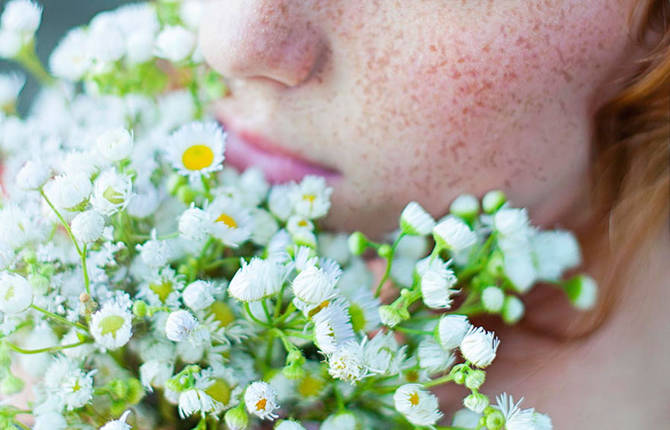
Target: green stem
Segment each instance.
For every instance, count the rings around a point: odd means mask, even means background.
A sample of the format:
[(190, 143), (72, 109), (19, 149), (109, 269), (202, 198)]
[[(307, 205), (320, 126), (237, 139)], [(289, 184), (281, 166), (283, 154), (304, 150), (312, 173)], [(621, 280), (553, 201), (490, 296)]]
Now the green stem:
[(386, 258), (387, 262), (386, 266), (385, 271), (375, 291), (375, 298), (379, 297), (382, 288), (384, 284), (388, 278), (390, 274), (392, 264), (392, 260), (396, 249), (401, 239), (404, 237), (405, 233), (400, 233), (396, 239), (393, 243), (391, 248), (391, 252), (389, 254)]
[(86, 258), (87, 256), (87, 244), (83, 244), (82, 251), (80, 255), (81, 256), (82, 268), (83, 272), (84, 282), (86, 293), (90, 296), (91, 296), (90, 287), (90, 282), (88, 274)]
[(46, 310), (33, 304), (31, 308), (44, 314), (55, 320), (67, 325), (78, 328), (84, 331), (88, 334), (88, 328), (81, 324), (76, 322), (72, 322), (61, 316)]
[(454, 376), (451, 373), (449, 374), (434, 380), (423, 383), (424, 388), (428, 388), (452, 381)]
[(414, 329), (398, 326), (394, 327), (393, 330), (399, 331), (405, 333), (411, 334), (426, 335), (433, 335), (433, 332), (429, 331), (420, 330)]
[(270, 325), (271, 324), (272, 326), (272, 318), (270, 313), (265, 299), (264, 298), (261, 302), (264, 313)]
[(49, 86), (55, 82), (54, 78), (48, 73), (35, 53), (34, 45), (34, 41), (31, 41), (24, 46), (15, 58), (16, 61), (36, 78), (42, 85)]
[(11, 349), (18, 353), (25, 354), (35, 354), (49, 352), (53, 352), (71, 348), (74, 348), (86, 344), (91, 342), (89, 341), (82, 341), (77, 343), (50, 347), (38, 349), (30, 350), (23, 349), (9, 342), (3, 342)]
[(22, 429), (26, 430), (30, 430), (30, 428), (22, 423), (16, 419), (13, 420), (13, 421), (15, 425), (16, 425)]
[(272, 328), (272, 326), (271, 325), (264, 322), (255, 317), (251, 311), (250, 307), (248, 302), (244, 302), (244, 307), (246, 312), (251, 319), (258, 324), (264, 327), (268, 328)]
[(334, 381), (332, 384), (332, 388), (335, 395), (338, 411), (341, 412), (345, 410), (345, 405), (343, 397), (339, 390), (338, 391), (337, 385)]
[(296, 308), (293, 302), (290, 302), (285, 311), (279, 318), (275, 320), (275, 324), (279, 325), (285, 322), (285, 321), (296, 309)]
[(280, 291), (278, 295), (277, 300), (274, 311), (274, 318), (275, 320), (280, 317), (281, 307), (283, 303), (283, 298), (284, 290), (286, 285), (287, 284), (283, 283), (280, 289)]
[(74, 244), (78, 254), (81, 255), (81, 250), (76, 239), (73, 234), (68, 224), (57, 209), (55, 207), (48, 198), (42, 189), (40, 189), (40, 193), (47, 203), (49, 207), (53, 210), (68, 234)]

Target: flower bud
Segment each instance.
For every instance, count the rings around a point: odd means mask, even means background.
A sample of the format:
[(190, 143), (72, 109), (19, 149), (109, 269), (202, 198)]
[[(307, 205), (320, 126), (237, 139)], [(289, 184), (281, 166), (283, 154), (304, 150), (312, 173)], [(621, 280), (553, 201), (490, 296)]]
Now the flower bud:
[(465, 386), (472, 390), (478, 390), (484, 382), (487, 374), (483, 371), (478, 369), (475, 369), (468, 374), (465, 380)]
[(485, 418), (486, 428), (489, 430), (501, 430), (505, 424), (505, 420), (504, 416), (501, 411), (495, 410), (488, 414)]
[(419, 236), (425, 236), (429, 234), (435, 226), (435, 222), (431, 215), (426, 212), (417, 202), (411, 202), (403, 209), (400, 219), (400, 228), (402, 232), (408, 235)]
[(33, 296), (31, 284), (24, 278), (20, 275), (7, 272), (2, 272), (0, 275), (0, 311), (9, 314), (14, 314), (24, 312), (32, 303)]
[(349, 236), (348, 240), (349, 250), (353, 255), (358, 256), (362, 254), (366, 250), (368, 243), (368, 241), (364, 234), (360, 232), (354, 232)]
[(377, 252), (380, 257), (384, 258), (388, 258), (391, 256), (392, 252), (392, 247), (388, 244), (383, 244), (378, 248)]
[(470, 221), (474, 219), (478, 215), (479, 211), (479, 203), (478, 199), (474, 196), (469, 194), (463, 194), (458, 197), (454, 200), (450, 206), (450, 213), (456, 216), (465, 220)]
[(466, 374), (464, 371), (460, 370), (454, 373), (454, 382), (459, 385), (463, 385), (465, 382), (466, 378)]
[(138, 300), (133, 303), (132, 310), (134, 315), (139, 318), (143, 318), (147, 313), (147, 305), (144, 301)]
[(487, 406), (489, 405), (489, 401), (488, 397), (480, 393), (472, 393), (465, 398), (463, 402), (465, 407), (472, 411), (476, 413), (482, 413)]
[(506, 296), (501, 314), (504, 322), (508, 324), (514, 324), (520, 320), (523, 316), (525, 311), (525, 307), (523, 303), (520, 299), (515, 296)]
[(72, 221), (71, 226), (72, 233), (78, 241), (84, 244), (95, 242), (97, 240), (101, 237), (105, 226), (105, 221), (103, 216), (94, 209), (79, 213)]
[(190, 205), (195, 199), (196, 195), (195, 191), (189, 186), (185, 184), (178, 187), (176, 194), (177, 198), (186, 205)]
[(447, 249), (453, 252), (463, 251), (473, 245), (477, 242), (477, 236), (464, 221), (457, 217), (449, 215), (433, 228), (433, 235), (438, 249)]
[(248, 414), (245, 412), (242, 403), (238, 406), (227, 411), (224, 417), (224, 421), (230, 430), (245, 430), (248, 425)]
[(437, 327), (437, 339), (443, 348), (447, 350), (453, 349), (459, 346), (471, 326), (466, 315), (446, 315), (441, 318)]
[(110, 162), (115, 162), (120, 161), (129, 157), (133, 148), (133, 136), (124, 128), (114, 128), (106, 131), (99, 136), (96, 141), (96, 147), (102, 156)]
[(180, 310), (170, 313), (166, 321), (165, 329), (166, 335), (169, 339), (175, 342), (180, 342), (186, 339), (191, 334), (198, 324), (197, 320), (188, 312), (183, 310)]
[(9, 396), (18, 393), (22, 390), (24, 386), (24, 382), (19, 378), (13, 375), (11, 372), (7, 372), (7, 373), (0, 384), (0, 393)]
[(485, 213), (491, 214), (497, 211), (506, 201), (506, 196), (503, 191), (497, 190), (493, 190), (486, 193), (482, 200), (482, 207)]
[(593, 307), (597, 300), (597, 284), (594, 279), (584, 274), (581, 274), (574, 277), (564, 284), (564, 290), (575, 307), (581, 310), (587, 310)]
[(35, 190), (41, 188), (46, 183), (49, 178), (49, 169), (40, 162), (31, 160), (26, 162), (17, 175), (16, 182), (18, 186), (25, 190)]
[(382, 323), (387, 326), (393, 328), (401, 322), (405, 320), (404, 316), (394, 307), (389, 305), (384, 305), (379, 308), (379, 315)]
[(489, 286), (483, 290), (481, 299), (485, 310), (491, 313), (497, 313), (502, 310), (505, 298), (504, 292), (499, 287), (495, 286)]

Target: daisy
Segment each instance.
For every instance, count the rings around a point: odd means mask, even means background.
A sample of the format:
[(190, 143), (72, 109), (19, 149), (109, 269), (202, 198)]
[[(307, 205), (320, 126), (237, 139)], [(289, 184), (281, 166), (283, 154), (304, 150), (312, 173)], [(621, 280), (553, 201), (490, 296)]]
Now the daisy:
[(285, 274), (279, 265), (270, 260), (265, 260), (255, 257), (248, 263), (242, 260), (242, 267), (235, 274), (230, 282), (228, 289), (229, 294), (236, 299), (244, 302), (257, 301), (279, 292), (283, 283)]
[(264, 382), (257, 381), (250, 384), (247, 388), (244, 395), (244, 402), (248, 412), (257, 416), (262, 419), (275, 420), (278, 416), (275, 411), (280, 407), (277, 403), (277, 394), (272, 386)]
[(181, 127), (171, 134), (167, 143), (167, 159), (180, 174), (195, 178), (221, 169), (224, 158), (224, 150), (226, 135), (216, 122), (192, 122)]
[(132, 314), (125, 308), (113, 300), (104, 304), (100, 310), (93, 314), (90, 324), (90, 331), (94, 338), (97, 344), (106, 349), (114, 350), (123, 346), (129, 341), (132, 335)]
[(407, 419), (411, 423), (418, 426), (433, 426), (442, 416), (438, 409), (438, 402), (436, 397), (431, 393), (427, 391), (419, 384), (406, 384), (397, 389), (393, 397), (396, 410), (403, 414)]
[(250, 238), (253, 227), (253, 219), (249, 210), (243, 207), (237, 202), (225, 196), (219, 196), (214, 201), (209, 204), (205, 210), (213, 221), (208, 225), (208, 232), (218, 239), (226, 245), (232, 247), (236, 247)]
[(488, 332), (481, 327), (470, 327), (460, 344), (460, 350), (463, 357), (477, 367), (484, 368), (491, 364), (491, 363), (496, 356), (496, 352), (500, 342), (493, 332)]
[(327, 212), (330, 207), (330, 196), (332, 192), (332, 188), (328, 187), (323, 177), (309, 175), (304, 177), (300, 184), (294, 185), (289, 194), (290, 201), (291, 201), (294, 213), (312, 219), (323, 217)]
[(450, 289), (458, 281), (452, 270), (445, 269), (444, 271), (432, 270), (428, 270), (421, 276), (421, 291), (423, 300), (427, 307), (435, 309), (443, 308), (450, 309), (452, 301), (451, 296), (460, 290)]
[(297, 298), (307, 303), (316, 304), (320, 303), (332, 297), (335, 293), (335, 282), (332, 276), (322, 268), (311, 266), (299, 273), (293, 281), (292, 288), (294, 293)]
[(430, 234), (435, 225), (435, 221), (430, 214), (429, 214), (416, 202), (410, 202), (404, 209), (401, 214), (400, 219), (401, 230), (406, 234), (414, 236), (424, 236)]
[(329, 354), (335, 352), (341, 345), (349, 342), (355, 339), (353, 328), (349, 319), (348, 306), (343, 300), (326, 301), (326, 306), (313, 315), (315, 341), (320, 350), (325, 354)]
[(368, 373), (362, 347), (354, 341), (350, 341), (340, 345), (333, 353), (328, 356), (328, 371), (331, 376), (336, 379), (340, 379), (352, 383), (356, 383), (365, 377)]

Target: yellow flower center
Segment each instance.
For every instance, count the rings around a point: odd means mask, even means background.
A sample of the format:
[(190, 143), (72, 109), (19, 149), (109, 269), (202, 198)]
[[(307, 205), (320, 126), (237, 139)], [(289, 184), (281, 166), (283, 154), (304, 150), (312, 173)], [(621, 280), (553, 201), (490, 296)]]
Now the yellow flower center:
[(303, 219), (298, 222), (298, 226), (303, 227), (307, 227), (308, 225), (307, 221)]
[(417, 406), (419, 403), (419, 397), (418, 392), (414, 392), (410, 395), (409, 399), (412, 406)]
[(316, 199), (316, 195), (312, 194), (305, 194), (302, 196), (303, 200), (306, 200), (310, 202), (310, 203), (314, 203), (315, 199)]
[(111, 315), (103, 318), (100, 325), (101, 327), (101, 333), (103, 336), (110, 333), (114, 336), (118, 330), (122, 327), (125, 321), (121, 316), (115, 315)]
[(224, 405), (228, 404), (230, 400), (231, 388), (226, 381), (218, 377), (213, 384), (208, 387), (205, 391), (210, 397)]
[(306, 375), (298, 384), (297, 389), (298, 393), (302, 396), (307, 398), (316, 396), (320, 394), (323, 389), (325, 384), (323, 380), (310, 375)]
[(214, 154), (212, 150), (209, 146), (201, 144), (197, 144), (191, 146), (185, 150), (182, 156), (182, 163), (186, 169), (195, 171), (203, 169), (210, 166), (214, 160)]
[(11, 285), (7, 290), (4, 297), (5, 300), (8, 301), (13, 298), (15, 294), (13, 285), (12, 287)]
[(267, 402), (267, 399), (263, 398), (257, 402), (255, 406), (256, 408), (256, 410), (265, 410)]
[(150, 284), (149, 287), (159, 298), (161, 302), (165, 303), (166, 300), (170, 294), (173, 290), (173, 285), (171, 281), (164, 281), (157, 284)]
[(230, 228), (237, 228), (237, 224), (234, 218), (222, 212), (216, 220), (216, 222), (221, 222), (223, 223)]
[(359, 331), (364, 330), (366, 323), (365, 313), (361, 307), (357, 305), (352, 303), (349, 308), (349, 312), (352, 325), (355, 331)]
[(217, 301), (211, 305), (210, 309), (216, 320), (220, 323), (222, 327), (225, 327), (235, 320), (235, 316), (230, 307), (226, 303)]
[(114, 204), (121, 204), (124, 202), (123, 195), (112, 187), (107, 187), (103, 193), (103, 197), (111, 203)]

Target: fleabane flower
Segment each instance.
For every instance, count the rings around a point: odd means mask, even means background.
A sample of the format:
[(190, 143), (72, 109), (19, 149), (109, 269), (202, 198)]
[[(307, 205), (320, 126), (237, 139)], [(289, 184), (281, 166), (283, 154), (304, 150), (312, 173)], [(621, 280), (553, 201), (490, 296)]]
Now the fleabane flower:
[(187, 59), (193, 52), (196, 47), (196, 37), (192, 32), (181, 26), (168, 26), (157, 35), (155, 46), (155, 56), (175, 62), (178, 62)]
[(82, 28), (74, 28), (67, 33), (52, 52), (49, 58), (49, 67), (54, 76), (71, 81), (79, 81), (91, 69), (93, 60), (89, 52), (89, 37), (87, 32)]
[(76, 215), (71, 224), (71, 230), (76, 239), (81, 243), (86, 244), (94, 242), (101, 237), (105, 226), (105, 221), (103, 216), (95, 210), (87, 210)]
[(190, 313), (184, 310), (176, 310), (178, 311), (171, 312), (168, 317), (165, 324), (165, 331), (167, 338), (175, 342), (180, 342), (189, 338), (199, 326), (197, 319)]
[(400, 371), (404, 363), (405, 357), (406, 346), (401, 347), (396, 340), (392, 332), (384, 333), (380, 330), (371, 340), (364, 342), (362, 346), (364, 359), (366, 368), (372, 373), (380, 375), (397, 375)]
[(94, 186), (93, 196), (91, 203), (94, 209), (103, 214), (108, 216), (124, 209), (127, 205), (131, 196), (132, 188), (132, 183), (130, 177), (120, 174), (113, 169), (110, 169), (103, 172), (96, 178)]
[(436, 341), (429, 337), (427, 337), (420, 342), (417, 351), (420, 368), (426, 370), (429, 374), (433, 374), (445, 371), (447, 369), (454, 363), (455, 357), (453, 353), (447, 353)]
[(132, 314), (128, 309), (115, 302), (106, 302), (100, 310), (93, 314), (90, 324), (90, 331), (97, 344), (106, 349), (112, 350), (117, 349), (125, 345), (130, 339), (132, 335)]
[(32, 304), (33, 294), (31, 285), (23, 276), (6, 272), (0, 272), (0, 311), (9, 314), (16, 314), (24, 311)]
[(199, 208), (192, 206), (183, 212), (179, 219), (178, 229), (181, 236), (186, 239), (196, 241), (201, 241), (207, 238), (209, 234), (209, 227), (214, 221), (209, 213)]
[(274, 428), (274, 430), (305, 430), (305, 428), (298, 422), (291, 420), (283, 420), (277, 424)]
[(274, 388), (270, 384), (263, 382), (257, 381), (251, 383), (247, 388), (244, 394), (244, 401), (248, 412), (259, 417), (259, 418), (273, 420), (279, 416), (275, 413), (279, 407), (277, 399), (277, 394)]
[(209, 215), (211, 222), (208, 227), (208, 231), (215, 237), (225, 244), (232, 247), (236, 247), (250, 238), (253, 227), (253, 219), (249, 210), (243, 207), (236, 201), (225, 196), (219, 196), (210, 204), (209, 204), (205, 210)]
[(63, 209), (72, 210), (86, 200), (90, 196), (93, 186), (88, 176), (84, 173), (72, 172), (72, 173), (61, 175), (54, 178), (45, 185), (44, 191), (51, 202), (57, 209)]
[(128, 410), (123, 413), (119, 419), (110, 421), (101, 427), (100, 430), (131, 430), (131, 426), (126, 423), (127, 418), (131, 412)]
[(35, 32), (39, 26), (41, 21), (42, 9), (37, 3), (29, 0), (12, 0), (5, 5), (1, 20), (3, 29), (26, 34), (31, 34)]
[(512, 397), (505, 392), (496, 398), (497, 402), (493, 407), (501, 412), (504, 418), (505, 423), (504, 430), (552, 430), (553, 426), (550, 418), (546, 415), (537, 412), (533, 409), (522, 409), (519, 407), (524, 398), (515, 403)]
[(183, 292), (183, 303), (194, 311), (202, 310), (210, 306), (214, 301), (213, 290), (213, 286), (210, 282), (199, 280), (197, 280), (186, 287)]
[(320, 304), (321, 309), (313, 316), (315, 341), (320, 350), (325, 354), (330, 354), (335, 352), (343, 345), (353, 341), (355, 337), (352, 325), (349, 318), (348, 307), (344, 301), (336, 299)]
[(303, 178), (300, 184), (294, 185), (289, 193), (289, 197), (292, 204), (294, 213), (312, 219), (320, 218), (324, 216), (330, 208), (330, 196), (332, 192), (332, 188), (328, 187), (324, 178), (319, 176), (308, 175)]
[(341, 345), (332, 353), (328, 357), (329, 374), (334, 378), (343, 380), (353, 384), (359, 381), (367, 375), (368, 371), (365, 361), (363, 349), (358, 343), (351, 341)]
[(105, 159), (110, 162), (115, 162), (120, 161), (129, 157), (133, 148), (133, 137), (131, 133), (124, 128), (114, 128), (103, 132), (96, 140), (96, 148)]
[(248, 263), (242, 261), (242, 266), (235, 274), (230, 282), (227, 290), (230, 295), (238, 300), (245, 302), (256, 301), (279, 292), (283, 281), (284, 274), (280, 266), (272, 260), (265, 260), (255, 257)]
[(181, 127), (172, 133), (167, 144), (167, 159), (180, 174), (197, 178), (201, 176), (221, 169), (224, 158), (224, 150), (226, 135), (218, 124), (214, 122), (191, 122)]
[(202, 390), (197, 388), (193, 388), (180, 393), (178, 403), (179, 414), (181, 418), (185, 418), (194, 414), (194, 413), (198, 413), (204, 416), (206, 414), (213, 411), (215, 407), (215, 401), (206, 393)]
[(460, 345), (460, 350), (463, 357), (474, 365), (480, 368), (484, 368), (491, 364), (495, 357), (500, 341), (493, 332), (488, 332), (481, 327), (471, 327), (463, 338)]
[(90, 402), (93, 396), (93, 383), (92, 372), (86, 373), (80, 369), (76, 369), (67, 376), (62, 383), (61, 388), (64, 401), (68, 410), (73, 410), (81, 407)]
[(405, 416), (410, 423), (419, 426), (433, 426), (442, 417), (442, 413), (438, 409), (438, 400), (433, 394), (427, 391), (419, 384), (406, 384), (397, 389), (393, 397), (396, 410)]
[(455, 253), (465, 250), (474, 245), (477, 241), (477, 236), (463, 220), (453, 215), (449, 215), (439, 222), (433, 229), (433, 235), (437, 246)]
[(409, 235), (424, 236), (429, 234), (435, 226), (435, 221), (432, 216), (425, 211), (417, 202), (410, 202), (404, 209), (401, 214), (400, 221), (400, 225), (402, 232)]
[(452, 301), (451, 297), (459, 291), (451, 288), (457, 281), (456, 277), (452, 271), (448, 269), (443, 270), (432, 270), (428, 269), (421, 277), (421, 291), (423, 300), (427, 307), (435, 309), (444, 308), (450, 308)]
[(335, 283), (333, 279), (324, 269), (311, 266), (299, 273), (293, 281), (292, 286), (293, 291), (296, 297), (305, 302), (315, 304), (320, 303), (330, 298), (334, 295)]
[(466, 315), (443, 315), (440, 319), (437, 331), (439, 342), (444, 349), (451, 350), (457, 347), (461, 344), (463, 339), (470, 329), (471, 325)]

